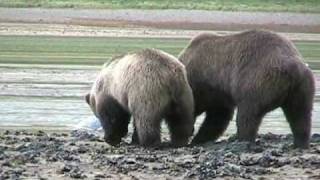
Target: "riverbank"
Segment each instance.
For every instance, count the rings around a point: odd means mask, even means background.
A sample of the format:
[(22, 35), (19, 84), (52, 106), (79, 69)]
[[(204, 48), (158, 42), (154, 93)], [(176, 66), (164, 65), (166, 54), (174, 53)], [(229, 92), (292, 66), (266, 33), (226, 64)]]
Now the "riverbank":
[[(236, 141), (231, 138), (227, 138), (217, 143), (209, 143), (203, 146), (191, 147), (186, 147), (175, 149), (171, 148), (165, 143), (160, 148), (147, 149), (130, 145), (129, 137), (125, 138), (119, 147), (111, 147), (102, 140), (102, 134), (90, 134), (84, 131), (55, 132), (32, 131), (1, 131), (0, 136), (0, 179), (16, 179), (25, 178), (52, 179), (56, 178), (63, 179), (77, 178), (96, 179), (148, 179), (152, 178), (163, 179), (206, 179), (211, 178), (230, 179), (234, 178), (241, 179), (271, 178), (284, 179), (291, 178), (314, 179), (320, 178), (320, 134), (313, 134), (311, 146), (308, 150), (292, 149), (292, 135), (280, 135), (270, 134), (260, 135), (254, 145)], [(162, 141), (168, 141), (166, 134)]]
[(168, 29), (209, 30), (237, 31), (247, 29), (262, 28), (276, 31), (289, 32), (320, 33), (320, 14), (301, 13), (269, 12), (239, 12), (217, 11), (195, 10), (176, 10), (172, 9), (158, 10), (148, 10), (126, 9), (113, 10), (99, 9), (55, 9), (33, 8), (0, 8), (0, 23), (20, 23), (55, 24), (78, 25), (89, 26), (112, 27), (134, 27)]
[[(48, 36), (81, 37), (110, 37), (117, 38), (115, 37), (138, 38), (157, 38), (186, 39), (190, 39), (200, 33), (209, 32), (218, 35), (226, 35), (235, 33), (239, 33), (237, 31), (233, 31), (223, 30), (219, 31), (207, 30), (196, 30), (174, 29), (163, 29), (148, 27), (120, 27), (114, 26), (110, 27), (92, 26), (77, 25), (57, 24), (35, 23), (0, 23), (0, 35), (13, 36)], [(278, 33), (294, 41), (320, 41), (320, 33), (306, 33), (284, 32), (280, 32)]]

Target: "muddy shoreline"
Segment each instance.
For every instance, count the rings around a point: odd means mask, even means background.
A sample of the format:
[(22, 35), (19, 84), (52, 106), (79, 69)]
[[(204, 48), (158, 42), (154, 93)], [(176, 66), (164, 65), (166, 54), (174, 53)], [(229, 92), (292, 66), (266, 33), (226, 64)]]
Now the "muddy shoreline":
[(86, 9), (56, 9), (34, 8), (0, 8), (0, 22), (5, 23), (26, 23), (80, 25), (89, 26), (112, 27), (135, 27), (169, 29), (182, 29), (205, 30), (220, 30), (237, 31), (247, 29), (262, 28), (276, 31), (289, 32), (320, 33), (320, 14), (295, 13), (252, 12), (232, 12), (216, 11), (194, 10), (136, 10), (132, 9), (122, 10), (108, 10)]
[[(217, 35), (226, 35), (230, 34), (237, 33), (237, 31), (229, 31), (228, 29), (220, 30), (194, 30), (172, 29), (160, 29), (149, 27), (118, 27), (114, 26), (108, 27), (91, 26), (58, 24), (53, 24), (21, 23), (0, 23), (0, 35), (4, 35), (11, 36), (15, 35), (24, 36), (53, 36), (76, 37), (115, 37), (138, 38), (174, 38), (181, 39), (179, 38), (187, 39), (191, 38), (196, 35), (203, 32), (208, 32), (213, 33)], [(314, 33), (290, 33), (280, 32), (278, 33), (290, 39), (291, 40), (302, 41), (320, 41), (320, 34)], [(242, 29), (251, 29), (248, 26)]]
[(291, 178), (314, 179), (320, 178), (320, 134), (313, 134), (311, 146), (307, 151), (292, 148), (292, 135), (282, 135), (268, 134), (260, 135), (255, 144), (250, 144), (242, 142), (238, 142), (232, 138), (226, 138), (216, 143), (209, 143), (202, 146), (186, 147), (175, 149), (168, 147), (168, 137), (164, 137), (162, 146), (158, 148), (146, 149), (129, 144), (129, 137), (123, 140), (119, 147), (112, 147), (102, 141), (102, 134), (93, 134), (86, 131), (53, 132), (14, 130), (0, 132), (0, 179), (53, 179), (57, 178), (62, 179), (148, 179), (152, 178), (163, 179), (210, 179), (214, 178), (223, 179), (247, 179), (268, 178), (287, 179)]

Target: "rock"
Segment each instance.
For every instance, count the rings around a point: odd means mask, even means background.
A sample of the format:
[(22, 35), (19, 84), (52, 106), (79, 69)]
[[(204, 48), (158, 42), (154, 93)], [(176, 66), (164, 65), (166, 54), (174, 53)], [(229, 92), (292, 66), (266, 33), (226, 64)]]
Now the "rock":
[(29, 137), (25, 137), (21, 139), (21, 141), (26, 142), (31, 142), (32, 140), (33, 139)]
[(291, 163), (290, 158), (289, 160), (286, 156), (285, 158), (278, 159), (276, 163), (275, 164), (276, 169), (277, 168), (287, 165)]
[(194, 155), (201, 153), (202, 150), (196, 147), (195, 147), (191, 149), (191, 154)]
[(228, 152), (237, 153), (248, 152), (246, 151), (250, 150), (250, 144), (252, 143), (248, 142), (242, 142), (237, 141), (233, 142), (229, 144), (227, 144), (227, 147), (225, 149), (225, 153)]
[(67, 133), (61, 133), (61, 136), (68, 137), (70, 135)]
[(81, 130), (74, 130), (70, 133), (72, 138), (73, 137), (74, 137), (78, 139), (79, 140), (94, 140), (98, 138), (93, 134), (88, 132), (89, 131)]
[(259, 164), (259, 158), (258, 158), (254, 156), (248, 155), (242, 155), (240, 159), (241, 159), (240, 162), (241, 165), (247, 166), (251, 166)]
[(9, 158), (9, 156), (5, 154), (1, 153), (1, 150), (0, 153), (0, 161), (3, 160), (5, 160)]
[(259, 145), (250, 145), (249, 148), (250, 151), (256, 153), (260, 153), (264, 151), (264, 148)]
[(76, 143), (72, 141), (72, 142), (69, 143), (70, 146), (75, 146), (76, 144)]
[(279, 149), (272, 149), (270, 152), (272, 156), (281, 157), (283, 155), (283, 151)]
[(9, 135), (10, 133), (10, 131), (9, 130), (5, 130), (3, 134), (5, 135)]
[(216, 178), (217, 176), (217, 172), (216, 170), (207, 168), (203, 166), (202, 166), (198, 169), (198, 173), (197, 174), (199, 175), (200, 179)]
[(151, 163), (153, 164), (148, 164), (148, 169), (152, 171), (157, 170), (163, 170), (168, 169), (168, 167), (161, 163)]
[(34, 135), (39, 136), (45, 136), (47, 134), (43, 131), (40, 130)]
[(320, 168), (320, 157), (318, 156), (316, 156), (311, 159), (310, 160), (310, 164), (313, 166)]
[(100, 173), (97, 173), (93, 176), (96, 178), (106, 178), (106, 176), (105, 175)]
[(232, 172), (233, 173), (240, 174), (241, 170), (241, 167), (237, 165), (229, 163), (226, 163), (225, 168)]
[(81, 172), (79, 168), (75, 168), (71, 170), (70, 173), (70, 177), (72, 178), (81, 179), (79, 178), (84, 178), (87, 176), (85, 175), (84, 175), (82, 171)]
[(20, 168), (15, 168), (14, 170), (13, 168), (13, 173), (17, 175), (20, 175), (27, 170)]
[(264, 140), (270, 141), (271, 140), (279, 139), (280, 137), (280, 135), (277, 135), (272, 133), (268, 133), (263, 135), (260, 137)]
[(248, 173), (258, 175), (264, 175), (270, 173), (270, 170), (266, 169), (267, 168), (255, 167), (248, 167), (250, 168), (246, 168), (246, 173)]
[(8, 161), (4, 161), (2, 164), (2, 166), (12, 167), (12, 166), (11, 162), (7, 160)]
[(315, 142), (320, 142), (320, 134), (315, 133), (315, 135), (314, 133), (311, 137), (311, 142), (317, 143)]
[(269, 167), (273, 165), (274, 165), (275, 159), (270, 152), (265, 152), (267, 153), (263, 153), (262, 157), (258, 160), (260, 166), (265, 167)]
[(80, 145), (77, 151), (79, 152), (77, 153), (83, 154), (89, 151), (90, 150), (86, 147), (82, 145)]
[(124, 159), (122, 162), (126, 164), (136, 164), (136, 159), (134, 158), (126, 158), (128, 159)]
[(65, 164), (59, 171), (58, 169), (58, 173), (63, 174), (66, 172), (70, 172), (72, 168), (72, 166)]

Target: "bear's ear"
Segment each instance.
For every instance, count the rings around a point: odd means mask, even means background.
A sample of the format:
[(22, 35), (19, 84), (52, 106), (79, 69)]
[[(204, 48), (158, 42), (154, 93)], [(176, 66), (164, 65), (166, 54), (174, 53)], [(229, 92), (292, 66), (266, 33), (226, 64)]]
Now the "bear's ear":
[(89, 93), (85, 95), (85, 99), (88, 105), (89, 104), (90, 106), (90, 93)]

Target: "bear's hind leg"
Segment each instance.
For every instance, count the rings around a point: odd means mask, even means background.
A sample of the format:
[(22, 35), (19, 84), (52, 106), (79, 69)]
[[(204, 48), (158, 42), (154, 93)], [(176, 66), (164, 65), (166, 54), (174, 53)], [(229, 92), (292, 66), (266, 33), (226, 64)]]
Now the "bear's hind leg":
[(311, 93), (304, 96), (299, 97), (299, 94), (295, 94), (295, 97), (288, 100), (289, 102), (282, 106), (283, 111), (290, 125), (294, 138), (294, 146), (298, 148), (308, 148), (309, 146), (310, 137), (311, 129), (311, 124), (312, 120), (311, 118), (312, 114), (313, 98), (313, 94)]
[(228, 126), (229, 123), (233, 116), (234, 111), (234, 107), (216, 107), (211, 110), (207, 110), (206, 113), (206, 117), (197, 134), (192, 140), (192, 144), (199, 144), (204, 143), (210, 141), (214, 141), (218, 139), (221, 136)]
[(176, 105), (166, 117), (166, 122), (168, 126), (170, 133), (171, 138), (171, 142), (174, 147), (179, 147), (187, 145), (190, 137), (192, 136), (194, 128), (194, 122), (193, 109), (192, 104), (178, 104), (180, 105)]
[(236, 119), (237, 131), (237, 137), (239, 141), (243, 141), (254, 142), (256, 138), (260, 124), (261, 124), (262, 119), (266, 113), (260, 109), (267, 109), (265, 108), (259, 107), (259, 105), (255, 105), (254, 103), (248, 102), (243, 102), (238, 106), (238, 110)]
[(160, 123), (161, 119), (160, 116), (149, 116), (147, 117), (134, 117), (134, 127), (136, 131), (137, 137), (137, 142), (141, 145), (145, 147), (153, 147), (158, 145), (161, 143), (160, 134)]
[(194, 124), (195, 120), (194, 113), (194, 104), (192, 92), (191, 88), (185, 84), (183, 84), (187, 87), (180, 93), (176, 93), (175, 101), (171, 102), (168, 107), (167, 111), (168, 111), (165, 118), (170, 132), (171, 140), (171, 144), (175, 147), (179, 147), (187, 145), (189, 141), (189, 139), (192, 135), (194, 130)]
[(311, 127), (311, 112), (301, 110), (297, 109), (291, 109), (287, 107), (284, 107), (283, 110), (292, 131), (294, 139), (294, 146), (300, 148), (308, 148), (309, 146), (310, 135)]

